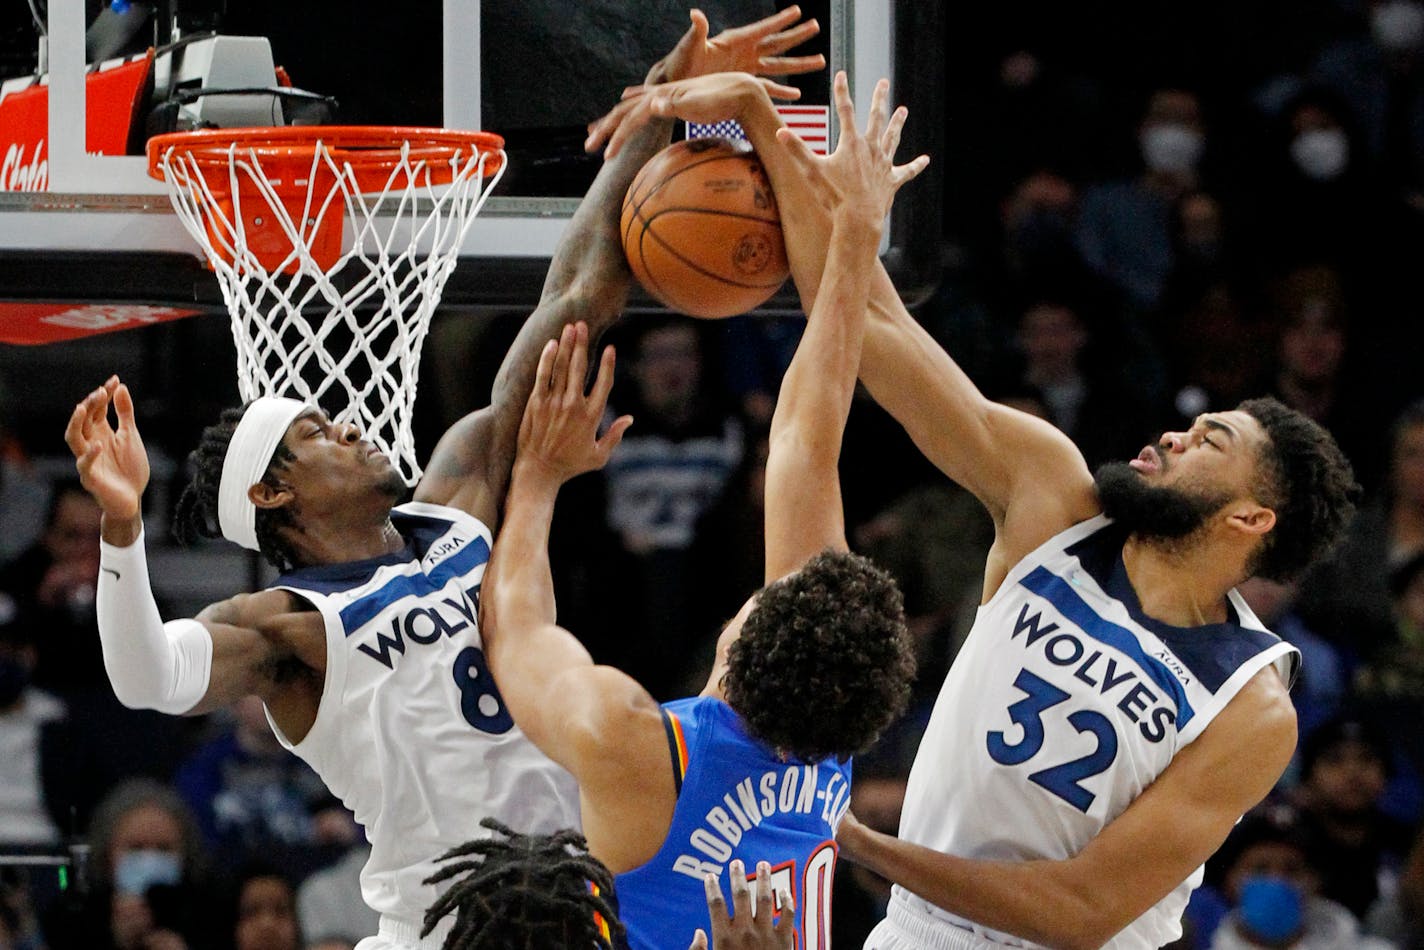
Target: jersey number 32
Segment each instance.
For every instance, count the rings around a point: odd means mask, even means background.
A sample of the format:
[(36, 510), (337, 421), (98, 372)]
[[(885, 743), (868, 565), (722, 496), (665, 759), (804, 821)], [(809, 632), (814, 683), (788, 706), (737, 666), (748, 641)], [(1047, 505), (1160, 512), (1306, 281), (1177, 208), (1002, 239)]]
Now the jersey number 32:
[[(1079, 710), (1066, 715), (1067, 722), (1079, 733), (1090, 733), (1096, 738), (1097, 746), (1091, 754), (1030, 773), (1028, 779), (1085, 813), (1097, 797), (1080, 783), (1107, 770), (1115, 760), (1118, 750), (1118, 737), (1112, 722), (1101, 713), (1091, 710)], [(986, 737), (988, 753), (995, 762), (1008, 766), (1023, 764), (1038, 755), (1044, 744), (1045, 734), (1043, 716), (1045, 712), (1070, 698), (1069, 694), (1026, 669), (1021, 669), (1013, 685), (1026, 695), (1007, 709), (1010, 720), (1022, 730), (1022, 737), (1015, 743), (1007, 742), (1004, 731), (990, 731)]]

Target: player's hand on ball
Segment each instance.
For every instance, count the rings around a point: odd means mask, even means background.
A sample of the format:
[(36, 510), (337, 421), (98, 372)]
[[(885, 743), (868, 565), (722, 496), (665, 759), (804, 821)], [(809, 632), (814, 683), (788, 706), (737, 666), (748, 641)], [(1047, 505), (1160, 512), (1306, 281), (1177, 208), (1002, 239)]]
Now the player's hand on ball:
[[(730, 917), (718, 878), (709, 874), (704, 879), (712, 933), (712, 943), (720, 950), (793, 950), (795, 909), (791, 896), (783, 891), (780, 895), (780, 921), (775, 921), (770, 869), (767, 862), (760, 862), (757, 869), (755, 916), (743, 864), (734, 860), (728, 868), (733, 899), (732, 913)], [(698, 929), (689, 950), (708, 950), (707, 934)]]
[(601, 439), (597, 433), (614, 380), (614, 348), (605, 347), (591, 392), (585, 393), (589, 339), (587, 324), (581, 322), (565, 326), (559, 340), (550, 340), (541, 353), (534, 384), (521, 425), (515, 468), (540, 474), (558, 484), (584, 472), (602, 468), (633, 419), (625, 415), (614, 421)]
[(623, 100), (607, 114), (590, 125), (585, 149), (591, 152), (607, 141), (606, 158), (616, 155), (630, 136), (654, 118), (679, 118), (694, 122), (713, 123), (738, 116), (749, 96), (790, 100), (798, 100), (802, 93), (794, 87), (742, 72), (721, 72), (654, 86), (637, 86), (625, 88)]
[(818, 157), (788, 129), (778, 129), (777, 139), (797, 161), (824, 205), (833, 210), (840, 208), (863, 211), (876, 221), (882, 220), (889, 211), (895, 195), (901, 186), (915, 177), (928, 165), (929, 157), (922, 154), (904, 165), (895, 165), (894, 159), (907, 113), (903, 105), (887, 116), (888, 80), (881, 79), (875, 87), (864, 134), (857, 129), (846, 73), (838, 72), (834, 82), (834, 99), (840, 126), (840, 138), (835, 151), (830, 156)]
[(691, 24), (674, 48), (650, 70), (646, 82), (651, 83), (681, 80), (716, 72), (737, 71), (769, 76), (801, 74), (824, 68), (826, 59), (820, 54), (805, 56), (782, 56), (785, 52), (817, 35), (820, 28), (815, 19), (798, 23), (801, 13), (799, 6), (792, 6), (753, 23), (725, 30), (709, 39), (710, 28), (705, 14), (696, 9), (690, 11)]

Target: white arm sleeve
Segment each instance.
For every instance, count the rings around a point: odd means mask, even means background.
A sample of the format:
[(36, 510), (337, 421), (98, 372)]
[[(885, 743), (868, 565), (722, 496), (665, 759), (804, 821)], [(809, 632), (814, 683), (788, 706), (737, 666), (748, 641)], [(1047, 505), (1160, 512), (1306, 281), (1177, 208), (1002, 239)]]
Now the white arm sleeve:
[(100, 570), (96, 596), (97, 619), (106, 670), (118, 700), (129, 708), (145, 708), (172, 714), (184, 713), (195, 707), (208, 690), (214, 644), (207, 629), (198, 620), (186, 619), (163, 623), (150, 587), (142, 532), (131, 546), (119, 547), (101, 542)]

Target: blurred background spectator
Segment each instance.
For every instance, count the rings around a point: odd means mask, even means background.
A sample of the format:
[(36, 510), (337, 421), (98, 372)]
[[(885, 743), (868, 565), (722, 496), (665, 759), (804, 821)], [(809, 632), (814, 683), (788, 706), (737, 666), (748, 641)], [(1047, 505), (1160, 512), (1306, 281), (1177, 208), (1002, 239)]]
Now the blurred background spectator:
[(1140, 173), (1131, 179), (1096, 184), (1083, 192), (1075, 236), (1078, 249), (1088, 266), (1123, 292), (1131, 303), (1143, 311), (1154, 311), (1160, 303), (1174, 260), (1171, 223), (1175, 205), (1201, 182), (1201, 164), (1207, 145), (1207, 130), (1199, 97), (1185, 89), (1167, 88), (1152, 91), (1137, 130), (1142, 167)]
[(1248, 950), (1252, 948), (1311, 950), (1394, 950), (1394, 943), (1361, 934), (1358, 920), (1344, 907), (1321, 894), (1318, 882), (1322, 865), (1311, 858), (1309, 836), (1298, 817), (1288, 806), (1268, 805), (1247, 813), (1209, 864), (1210, 876), (1229, 908), (1210, 941), (1211, 950)]
[(712, 385), (703, 330), (687, 318), (643, 319), (625, 327), (631, 336), (623, 350), (625, 372), (610, 401), (609, 418), (631, 413), (636, 421), (601, 474), (606, 496), (605, 518), (617, 547), (586, 554), (611, 560), (610, 587), (619, 593), (612, 662), (631, 673), (661, 699), (674, 697), (696, 641), (690, 634), (698, 625), (689, 612), (694, 581), (690, 560), (698, 521), (722, 496), (745, 453), (744, 426), (722, 391)]
[(210, 853), (230, 872), (257, 859), (273, 863), (300, 877), (340, 856), (353, 844), (360, 832), (349, 812), (333, 797), (309, 766), (281, 746), (268, 723), (262, 701), (251, 695), (233, 704), (231, 725), (198, 749), (178, 770), (173, 782), (197, 819)]
[(1424, 402), (1411, 405), (1396, 418), (1387, 437), (1388, 457), (1384, 484), (1373, 500), (1362, 508), (1334, 555), (1311, 570), (1301, 585), (1300, 613), (1314, 629), (1356, 657), (1372, 655), (1381, 645), (1395, 641), (1396, 620), (1389, 585), (1390, 574), (1424, 549)]
[(221, 886), (214, 880), (195, 820), (180, 798), (169, 788), (152, 780), (134, 779), (116, 786), (97, 807), (90, 831), (89, 887), (86, 892), (69, 891), (45, 921), (45, 935), (51, 950), (146, 950), (152, 945), (167, 950), (197, 950), (220, 945), (225, 914)]
[(1300, 823), (1310, 837), (1311, 854), (1319, 878), (1319, 894), (1338, 903), (1362, 920), (1378, 896), (1395, 892), (1400, 870), (1413, 837), (1412, 825), (1386, 813), (1381, 806), (1393, 768), (1394, 751), (1384, 733), (1365, 720), (1347, 714), (1318, 727), (1301, 745), (1300, 783), (1293, 797), (1300, 811)]
[(327, 867), (312, 874), (302, 882), (297, 893), (297, 912), (302, 931), (312, 943), (344, 942), (351, 946), (377, 931), (380, 916), (366, 904), (362, 896), (359, 875), (370, 854), (370, 848), (363, 838), (341, 857)]
[[(11, 626), (0, 627), (0, 760), (5, 766), (0, 771), (0, 847), (55, 846), (61, 841), (60, 827), (67, 825), (63, 798), (53, 801), (46, 780), (55, 774), (53, 745), (58, 729), (52, 728), (68, 716), (63, 702), (30, 684), (37, 656), (33, 643)], [(82, 778), (76, 775), (62, 776), (65, 783)]]
[(296, 897), (293, 884), (288, 876), (270, 864), (255, 864), (238, 873), (236, 891), (236, 918), (232, 942), (235, 950), (303, 950), (304, 944), (296, 910)]

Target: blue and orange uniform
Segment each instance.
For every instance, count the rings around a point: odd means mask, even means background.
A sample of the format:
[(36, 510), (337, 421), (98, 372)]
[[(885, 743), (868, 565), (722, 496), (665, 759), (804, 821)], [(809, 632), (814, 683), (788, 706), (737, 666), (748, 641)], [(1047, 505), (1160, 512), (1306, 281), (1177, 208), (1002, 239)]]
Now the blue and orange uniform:
[(716, 874), (728, 894), (727, 868), (732, 860), (742, 860), (751, 878), (759, 861), (770, 863), (774, 891), (788, 891), (794, 899), (798, 948), (820, 950), (830, 944), (830, 903), (837, 851), (833, 834), (850, 801), (851, 764), (831, 758), (815, 763), (789, 762), (747, 732), (744, 722), (725, 702), (711, 696), (669, 702), (662, 707), (678, 794), (670, 829), (658, 853), (645, 865), (615, 877), (620, 910), (631, 950), (661, 950), (688, 945), (696, 928), (711, 932), (703, 881), (708, 872)]

